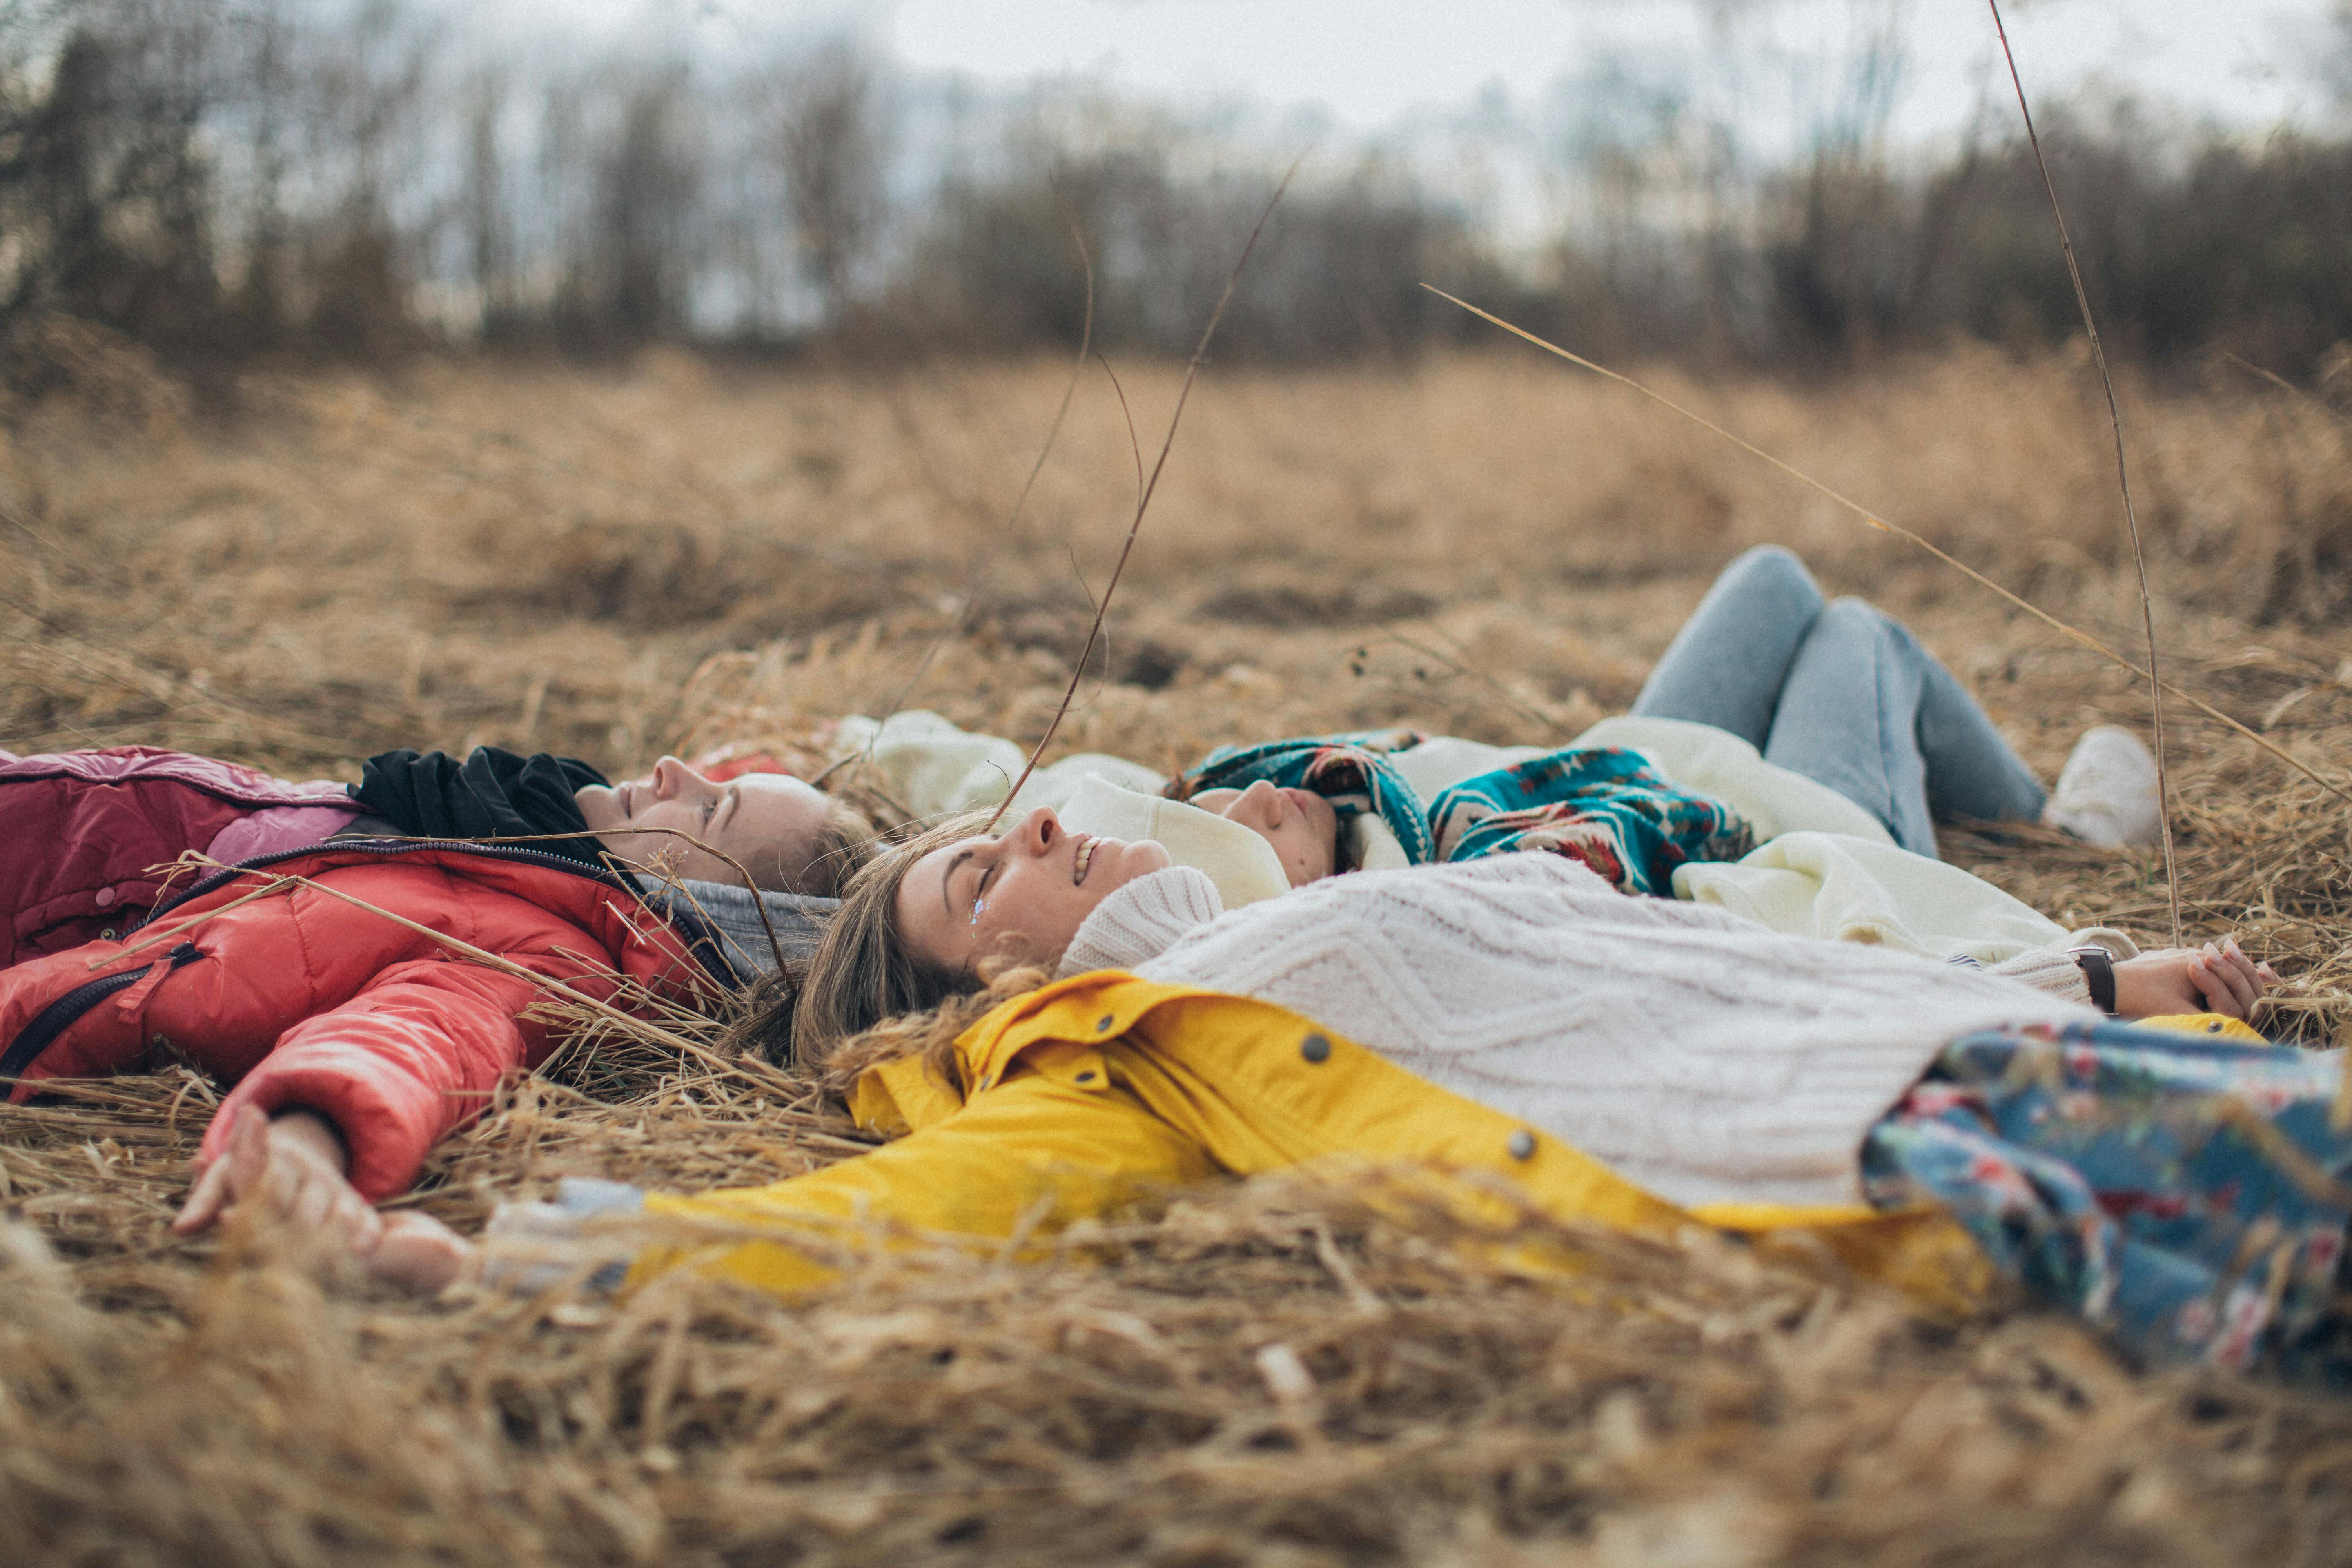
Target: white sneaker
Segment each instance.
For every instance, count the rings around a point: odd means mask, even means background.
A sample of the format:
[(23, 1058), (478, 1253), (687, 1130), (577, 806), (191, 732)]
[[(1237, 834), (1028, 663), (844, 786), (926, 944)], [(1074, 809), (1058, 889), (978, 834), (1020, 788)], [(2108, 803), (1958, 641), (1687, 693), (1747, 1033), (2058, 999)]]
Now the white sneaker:
[(2155, 756), (2133, 731), (2117, 726), (2103, 725), (2087, 730), (2077, 742), (2044, 808), (2042, 822), (2100, 847), (2150, 847), (2161, 841), (2158, 773)]

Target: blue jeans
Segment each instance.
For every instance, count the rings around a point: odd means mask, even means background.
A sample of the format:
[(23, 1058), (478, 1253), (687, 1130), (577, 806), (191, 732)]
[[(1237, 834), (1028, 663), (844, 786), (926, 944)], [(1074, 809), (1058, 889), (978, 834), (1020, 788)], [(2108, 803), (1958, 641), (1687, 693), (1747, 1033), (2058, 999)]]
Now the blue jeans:
[(1750, 550), (1727, 567), (1662, 658), (1632, 709), (1633, 714), (1705, 722), (1751, 742), (1769, 762), (1822, 783), (1878, 816), (1902, 847), (1934, 858), (1937, 854), (1932, 822), (1937, 816), (1997, 820), (2037, 818), (2047, 793), (1964, 688), (1900, 623), (1858, 598), (1828, 603), (1802, 563), (1787, 549), (1768, 545)]

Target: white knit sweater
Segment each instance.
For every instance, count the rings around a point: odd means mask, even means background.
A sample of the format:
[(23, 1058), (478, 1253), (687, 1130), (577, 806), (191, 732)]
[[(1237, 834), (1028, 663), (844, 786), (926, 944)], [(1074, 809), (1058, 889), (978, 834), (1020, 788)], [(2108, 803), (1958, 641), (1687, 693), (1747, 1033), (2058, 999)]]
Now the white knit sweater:
[(1622, 895), (1583, 867), (1554, 854), (1508, 854), (1471, 862), (1337, 877), (1226, 913), (1202, 873), (1179, 867), (1138, 879), (1107, 900), (1081, 928), (1060, 966), (1065, 974), (1108, 967), (1270, 1001), (1326, 1025), (1444, 1087), (1551, 1132), (1653, 1193), (1678, 1203), (1747, 1202), (1818, 1205), (1860, 1203), (1857, 1154), (1865, 1133), (1951, 1039), (1988, 1026), (2094, 1020), (2071, 959), (2041, 953), (1992, 971), (1959, 967), (1883, 948), (1779, 934), (1718, 908)]

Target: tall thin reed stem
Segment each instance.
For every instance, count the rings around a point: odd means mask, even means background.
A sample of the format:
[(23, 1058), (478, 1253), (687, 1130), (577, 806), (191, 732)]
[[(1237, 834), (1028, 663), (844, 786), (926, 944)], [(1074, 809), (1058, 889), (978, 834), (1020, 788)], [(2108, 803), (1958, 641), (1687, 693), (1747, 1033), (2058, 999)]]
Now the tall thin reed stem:
[(1040, 757), (1053, 739), (1068, 710), (1103, 628), (1104, 621), (1171, 453), (1189, 396), (1211, 343), (1265, 226), (1306, 156), (1303, 152), (1288, 169), (1268, 200), (1236, 261), (1189, 362), (1163, 444), (1144, 487), (1121, 550), (1097, 608), (1089, 634), (1074, 665), (1070, 681), (1055, 714), (983, 831), (992, 831), (1035, 769)]
[[(902, 710), (950, 638), (967, 626), (989, 570), (1000, 552), (1012, 538), (1035, 485), (1054, 450), (1090, 353), (1096, 281), (1090, 253), (1076, 220), (1064, 206), (1060, 212), (1081, 262), (1085, 279), (1085, 302), (1081, 339), (1069, 378), (1040, 451), (1014, 500), (1001, 531), (979, 552), (965, 580), (955, 611), (882, 715), (863, 751), (855, 757), (869, 760), (890, 718)], [(842, 763), (836, 763), (813, 782), (820, 785)], [(1062, 205), (1058, 190), (1055, 194), (1057, 208)]]
[(2147, 674), (2151, 699), (2154, 756), (2157, 763), (2159, 824), (2174, 946), (2182, 945), (2182, 927), (2169, 805), (2170, 801), (2163, 709), (2164, 683), (2158, 679), (2156, 635), (2142, 542), (2130, 488), (2119, 405), (2059, 198), (2045, 162), (1998, 0), (1987, 0), (2039, 172), (2053, 210), (2062, 250), (2110, 413), (2117, 474), (2138, 586), (2147, 651)]
[(2252, 363), (2231, 352), (2223, 350), (2219, 357), (2232, 363), (2341, 423), (2352, 425), (2352, 416), (2315, 396), (2269, 369)]

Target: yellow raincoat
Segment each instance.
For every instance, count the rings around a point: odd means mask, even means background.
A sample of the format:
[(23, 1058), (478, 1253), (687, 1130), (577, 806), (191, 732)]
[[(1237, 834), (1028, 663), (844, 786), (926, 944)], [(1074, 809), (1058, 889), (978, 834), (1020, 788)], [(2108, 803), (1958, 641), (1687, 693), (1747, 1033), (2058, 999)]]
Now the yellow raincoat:
[(1962, 1310), (1990, 1288), (1994, 1273), (1964, 1230), (1939, 1211), (1717, 1205), (1685, 1210), (1647, 1194), (1557, 1138), (1435, 1085), (1315, 1023), (1272, 1004), (1104, 971), (1061, 981), (998, 1006), (955, 1041), (953, 1084), (912, 1059), (876, 1068), (857, 1083), (851, 1108), (862, 1128), (893, 1140), (870, 1152), (768, 1186), (649, 1197), (647, 1212), (713, 1222), (731, 1234), (706, 1248), (641, 1263), (639, 1272), (690, 1259), (767, 1288), (792, 1292), (821, 1282), (831, 1271), (792, 1240), (880, 1223), (993, 1241), (1045, 1234), (1154, 1192), (1227, 1173), (1245, 1175), (1313, 1163), (1408, 1166), (1492, 1215), (1497, 1180), (1549, 1216), (1659, 1236), (1695, 1223), (1775, 1242), (1802, 1236), (1859, 1270), (1906, 1289), (1924, 1306)]

